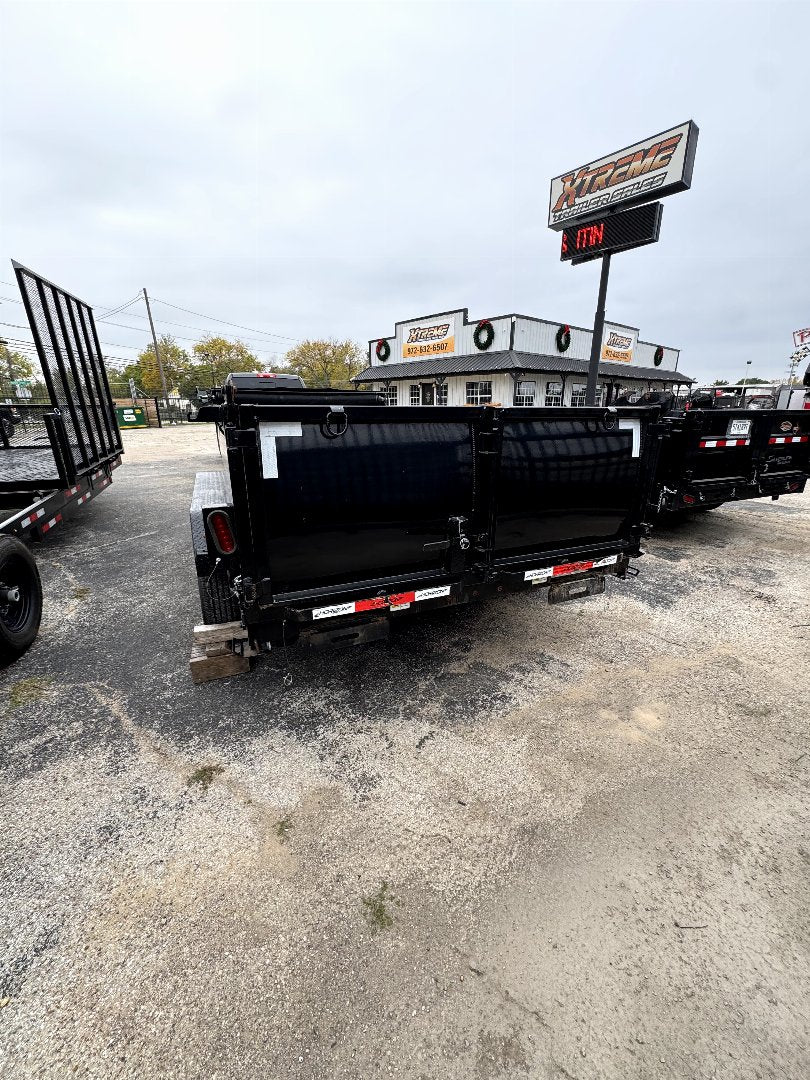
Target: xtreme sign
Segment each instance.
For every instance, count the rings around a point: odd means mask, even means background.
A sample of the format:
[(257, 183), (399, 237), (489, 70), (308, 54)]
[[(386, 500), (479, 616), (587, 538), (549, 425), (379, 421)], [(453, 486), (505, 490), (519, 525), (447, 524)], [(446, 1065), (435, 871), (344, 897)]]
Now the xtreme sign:
[(548, 225), (553, 229), (562, 229), (578, 221), (583, 221), (606, 212), (649, 201), (690, 187), (698, 132), (697, 126), (691, 121), (619, 151), (562, 174), (551, 181)]

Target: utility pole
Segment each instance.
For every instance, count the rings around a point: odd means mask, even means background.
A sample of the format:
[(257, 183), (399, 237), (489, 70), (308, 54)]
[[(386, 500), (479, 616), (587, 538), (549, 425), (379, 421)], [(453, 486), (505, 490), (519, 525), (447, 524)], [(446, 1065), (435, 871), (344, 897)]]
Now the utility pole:
[(150, 325), (155, 353), (159, 369), (164, 400), (168, 406), (168, 395), (165, 375), (157, 339), (147, 292), (144, 286), (143, 293)]

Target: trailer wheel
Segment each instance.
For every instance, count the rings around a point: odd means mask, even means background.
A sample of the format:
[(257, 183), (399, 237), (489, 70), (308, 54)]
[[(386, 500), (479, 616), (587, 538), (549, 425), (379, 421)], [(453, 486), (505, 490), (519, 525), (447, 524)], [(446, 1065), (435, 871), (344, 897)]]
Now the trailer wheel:
[(239, 605), (227, 589), (227, 582), (224, 588), (217, 574), (210, 577), (198, 576), (198, 584), (203, 622), (207, 624), (216, 624), (238, 620), (240, 616)]
[(42, 591), (39, 573), (34, 559), (26, 545), (14, 537), (0, 535), (0, 665), (5, 666), (20, 657), (30, 646), (36, 638), (40, 624), (42, 611)]

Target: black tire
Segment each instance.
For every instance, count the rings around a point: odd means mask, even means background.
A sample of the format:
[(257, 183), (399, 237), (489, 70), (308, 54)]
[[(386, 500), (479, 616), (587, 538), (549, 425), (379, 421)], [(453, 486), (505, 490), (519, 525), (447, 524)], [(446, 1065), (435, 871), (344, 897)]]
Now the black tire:
[(15, 435), (15, 424), (9, 419), (2, 417), (2, 427), (6, 438), (10, 440)]
[[(42, 612), (42, 590), (40, 576), (33, 556), (24, 543), (13, 537), (0, 535), (0, 613), (0, 665), (5, 666), (22, 656), (34, 641), (39, 629)], [(8, 589), (18, 589), (19, 597), (15, 600), (8, 596)]]
[(238, 604), (234, 597), (227, 590), (227, 582), (224, 578), (224, 574), (214, 573), (210, 578), (205, 576), (198, 576), (198, 584), (203, 622), (207, 624), (216, 624), (239, 620), (240, 612)]

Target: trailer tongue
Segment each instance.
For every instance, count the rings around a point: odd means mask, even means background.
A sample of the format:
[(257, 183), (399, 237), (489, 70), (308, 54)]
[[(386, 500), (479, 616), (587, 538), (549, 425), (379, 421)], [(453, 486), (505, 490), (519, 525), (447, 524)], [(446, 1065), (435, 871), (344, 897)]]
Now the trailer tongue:
[(253, 651), (280, 645), (360, 643), (387, 635), (391, 620), (430, 608), (465, 603), (488, 593), (546, 587), (554, 603), (603, 591), (606, 575), (624, 577), (646, 527), (658, 447), (657, 410), (554, 409), (389, 407), (374, 404), (349, 404), (360, 396), (334, 391), (308, 392), (308, 404), (279, 404), (241, 403), (237, 392), (223, 405), (229, 473), (199, 474), (190, 514), (204, 622), (242, 624)]

